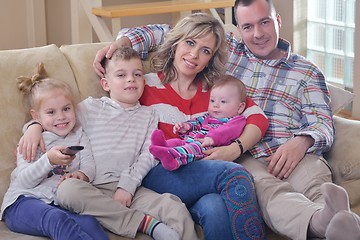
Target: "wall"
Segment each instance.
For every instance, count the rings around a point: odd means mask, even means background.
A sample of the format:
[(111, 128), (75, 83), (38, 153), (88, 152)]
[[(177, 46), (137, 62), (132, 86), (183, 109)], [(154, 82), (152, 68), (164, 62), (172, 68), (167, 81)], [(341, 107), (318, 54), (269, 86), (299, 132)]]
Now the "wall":
[[(40, 45), (51, 44), (55, 44), (59, 46), (63, 44), (71, 44), (71, 17), (70, 0), (26, 0), (27, 4), (23, 4), (25, 0), (0, 0), (0, 13), (2, 17), (0, 24), (1, 37), (0, 40), (0, 50), (32, 47)], [(45, 4), (45, 14), (46, 23), (44, 31), (44, 36), (36, 36), (37, 38), (42, 37), (40, 44), (35, 44), (29, 32), (29, 18), (31, 18), (30, 2), (40, 5)], [(293, 28), (291, 22), (293, 18), (291, 9), (293, 4), (292, 0), (274, 0), (278, 11), (281, 15), (284, 23), (281, 32), (281, 36), (293, 43)], [(122, 21), (123, 27), (137, 26), (148, 23), (171, 23), (171, 16), (167, 14), (161, 15), (155, 15), (140, 17), (130, 17), (126, 18)], [(104, 0), (104, 5), (134, 2), (132, 0)], [(39, 25), (36, 21), (33, 26), (38, 27)], [(94, 41), (98, 40), (94, 35)], [(147, 0), (136, 0), (139, 1), (149, 1)], [(284, 5), (284, 1), (286, 1), (286, 6)]]
[[(2, 18), (0, 25), (1, 36), (0, 41), (0, 50), (32, 47), (47, 44), (55, 44), (59, 46), (63, 44), (71, 44), (71, 0), (0, 0), (0, 14)], [(32, 2), (36, 5), (44, 4), (45, 10), (44, 16), (46, 20), (46, 23), (43, 37), (44, 41), (40, 41), (40, 44), (34, 44), (31, 34), (28, 34), (29, 26), (29, 18), (32, 13), (30, 3)], [(171, 21), (171, 15), (166, 14), (141, 17), (131, 17), (125, 18), (122, 22), (124, 27), (138, 26), (148, 23), (167, 23)], [(126, 3), (134, 2), (132, 0), (104, 0), (104, 5)], [(36, 22), (34, 24), (36, 28), (39, 24)], [(96, 43), (97, 39), (94, 34), (94, 40)], [(139, 1), (149, 1), (147, 0), (136, 0)], [(38, 18), (38, 15), (34, 17)]]
[(2, 20), (0, 23), (0, 32), (2, 33), (0, 39), (0, 49), (4, 49), (21, 48), (27, 46), (26, 13), (24, 6), (23, 0), (11, 0), (13, 1), (5, 0), (0, 0), (1, 7), (0, 8), (0, 13)]

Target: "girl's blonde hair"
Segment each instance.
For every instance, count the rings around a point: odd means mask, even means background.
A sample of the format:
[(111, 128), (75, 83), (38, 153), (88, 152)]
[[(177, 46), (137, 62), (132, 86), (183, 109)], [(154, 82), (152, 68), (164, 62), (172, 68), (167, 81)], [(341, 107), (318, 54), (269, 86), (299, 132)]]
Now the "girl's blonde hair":
[(50, 95), (53, 90), (60, 90), (75, 106), (75, 97), (69, 85), (62, 81), (57, 79), (49, 78), (43, 63), (39, 63), (36, 67), (34, 73), (32, 77), (27, 77), (21, 76), (17, 78), (17, 85), (18, 89), (23, 95), (23, 99), (24, 105), (28, 110), (33, 109), (37, 110), (40, 108), (40, 104), (42, 100)]
[(178, 44), (182, 41), (188, 39), (192, 39), (204, 37), (210, 34), (214, 35), (216, 44), (213, 57), (210, 60), (207, 67), (201, 72), (197, 74), (196, 79), (198, 81), (202, 81), (206, 87), (210, 88), (218, 77), (224, 72), (227, 59), (227, 49), (225, 39), (225, 32), (223, 27), (219, 21), (210, 15), (203, 13), (195, 13), (180, 20), (173, 29), (169, 31), (164, 42), (159, 49), (151, 61), (151, 65), (154, 71), (162, 71), (164, 74), (163, 84), (166, 84), (177, 78), (177, 72), (173, 64), (175, 51)]

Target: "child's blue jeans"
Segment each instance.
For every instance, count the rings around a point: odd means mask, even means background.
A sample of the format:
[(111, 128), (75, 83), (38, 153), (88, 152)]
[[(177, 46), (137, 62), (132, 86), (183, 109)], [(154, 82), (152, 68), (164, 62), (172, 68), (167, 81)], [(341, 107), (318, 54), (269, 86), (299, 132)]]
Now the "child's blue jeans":
[(6, 224), (11, 231), (36, 236), (45, 236), (55, 240), (102, 240), (107, 240), (109, 238), (102, 227), (94, 217), (86, 215), (80, 215), (70, 212), (55, 205), (46, 203), (36, 198), (30, 197), (20, 196), (14, 203), (5, 210), (4, 215), (4, 219)]

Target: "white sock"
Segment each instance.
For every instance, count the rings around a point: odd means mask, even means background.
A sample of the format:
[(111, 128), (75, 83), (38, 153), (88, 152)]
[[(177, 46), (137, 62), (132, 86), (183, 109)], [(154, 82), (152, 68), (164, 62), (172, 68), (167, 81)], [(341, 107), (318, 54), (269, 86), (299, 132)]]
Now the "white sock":
[(165, 224), (161, 222), (154, 228), (152, 236), (155, 240), (181, 240), (180, 236), (179, 235), (176, 231)]
[(326, 240), (332, 240), (347, 239), (351, 240), (360, 239), (360, 217), (354, 213), (343, 210), (343, 211), (338, 212), (332, 219), (329, 224), (326, 230), (326, 235), (325, 233)]
[(345, 190), (341, 187), (335, 184), (331, 183), (325, 183), (321, 185), (320, 190), (324, 197), (325, 203), (324, 208), (314, 213), (312, 217), (309, 225), (309, 229), (312, 235), (319, 237), (325, 237), (325, 232), (331, 220), (338, 212), (343, 210), (348, 211), (350, 210), (348, 196)]

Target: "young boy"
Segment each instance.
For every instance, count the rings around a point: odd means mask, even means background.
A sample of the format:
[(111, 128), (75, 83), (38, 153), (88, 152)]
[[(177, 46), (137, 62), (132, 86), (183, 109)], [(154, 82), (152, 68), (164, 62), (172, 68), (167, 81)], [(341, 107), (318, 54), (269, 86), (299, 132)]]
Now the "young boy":
[(246, 104), (246, 88), (244, 84), (236, 78), (230, 75), (225, 75), (221, 80), (217, 81), (211, 90), (208, 109), (208, 113), (196, 118), (180, 123), (174, 125), (173, 130), (174, 134), (180, 134), (180, 139), (176, 138), (165, 140), (164, 133), (160, 130), (155, 130), (151, 137), (151, 142), (150, 151), (156, 159), (160, 161), (165, 169), (172, 171), (195, 160), (203, 159), (206, 155), (203, 152), (204, 147), (206, 149), (216, 146), (229, 145), (240, 136), (246, 123), (246, 117), (240, 114), (244, 111)]
[(89, 97), (78, 104), (78, 121), (83, 128), (90, 140), (96, 166), (96, 175), (92, 185), (76, 179), (67, 179), (60, 184), (57, 193), (58, 201), (61, 206), (77, 213), (95, 216), (104, 227), (117, 234), (128, 237), (134, 238), (138, 231), (145, 233), (157, 240), (180, 239), (197, 239), (193, 221), (184, 204), (176, 196), (169, 194), (159, 194), (140, 186), (143, 178), (157, 163), (153, 158), (148, 149), (150, 144), (150, 135), (157, 128), (158, 120), (157, 116), (152, 108), (140, 105), (138, 101), (143, 92), (145, 83), (141, 61), (138, 53), (131, 48), (120, 48), (111, 59), (105, 59), (103, 63), (106, 70), (105, 77), (100, 80), (101, 85), (105, 91), (109, 93), (109, 97), (94, 98)]

